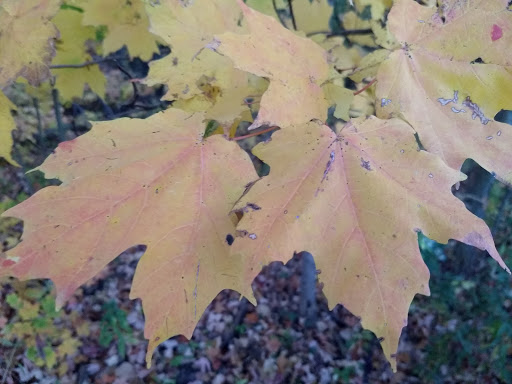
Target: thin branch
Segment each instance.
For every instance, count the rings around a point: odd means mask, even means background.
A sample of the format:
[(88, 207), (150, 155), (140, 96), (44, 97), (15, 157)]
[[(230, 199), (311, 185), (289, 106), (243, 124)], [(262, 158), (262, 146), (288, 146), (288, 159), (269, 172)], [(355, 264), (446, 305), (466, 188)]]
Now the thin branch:
[(353, 93), (355, 95), (357, 95), (363, 92), (373, 85), (377, 80), (378, 79), (373, 79), (372, 81), (365, 86), (359, 90)]
[(372, 29), (355, 29), (351, 30), (342, 30), (338, 32), (324, 31), (317, 31), (308, 33), (306, 36), (309, 37), (319, 34), (325, 34), (327, 39), (328, 38), (329, 38), (337, 36), (360, 35), (372, 34), (373, 33)]
[(36, 97), (32, 97), (33, 105), (36, 111), (37, 123), (37, 127), (38, 137), (37, 141), (40, 146), (44, 147), (44, 139), (43, 134), (42, 123), (38, 99)]
[(93, 60), (78, 64), (68, 64), (50, 65), (49, 68), (52, 69), (56, 69), (75, 68), (82, 68), (87, 67), (92, 65), (96, 65), (101, 63), (106, 62), (113, 60), (114, 59), (108, 58), (101, 58), (103, 59)]
[(269, 132), (279, 128), (278, 126), (272, 126), (257, 132), (254, 132), (246, 135), (235, 137), (230, 140), (234, 141), (237, 141), (252, 137)]
[(19, 340), (17, 340), (11, 352), (11, 354), (7, 360), (6, 359), (7, 362), (3, 377), (1, 383), (4, 384), (6, 383), (7, 377), (12, 369), (15, 353), (19, 345)]
[(56, 69), (75, 68), (82, 68), (103, 63), (105, 62), (114, 61), (121, 59), (128, 59), (125, 57), (104, 57), (106, 58), (97, 59), (78, 64), (66, 64), (50, 65), (49, 68), (52, 69)]
[(64, 141), (65, 137), (66, 130), (62, 120), (62, 117), (60, 107), (59, 96), (59, 92), (57, 88), (52, 88), (51, 95), (52, 93), (53, 105), (54, 111), (57, 124), (57, 129), (60, 142)]
[(250, 105), (257, 104), (261, 102), (260, 100), (255, 100), (248, 102), (250, 101), (245, 100), (244, 99), (243, 104), (248, 106)]
[(292, 3), (293, 0), (287, 0), (291, 19), (293, 28), (295, 30), (297, 30), (296, 20), (295, 19)]
[(277, 8), (276, 0), (272, 0), (273, 7), (276, 14), (279, 20), (283, 27), (287, 28), (286, 24), (285, 23), (281, 17), (281, 16)]
[(131, 101), (124, 106), (124, 107), (128, 107), (133, 106), (139, 97), (139, 94), (137, 86), (135, 81), (133, 81), (134, 79), (130, 72), (123, 68), (123, 66), (119, 63), (117, 59), (113, 59), (113, 61), (116, 65), (119, 70), (128, 77), (129, 80), (132, 85), (133, 91), (133, 96)]

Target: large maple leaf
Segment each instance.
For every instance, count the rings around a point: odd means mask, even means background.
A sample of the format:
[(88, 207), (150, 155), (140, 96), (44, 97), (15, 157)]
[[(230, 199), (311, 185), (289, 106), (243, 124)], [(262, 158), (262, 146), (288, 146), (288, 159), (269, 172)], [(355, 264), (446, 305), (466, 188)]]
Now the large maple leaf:
[(47, 187), (2, 215), (20, 218), (25, 222), (22, 242), (7, 253), (7, 257), (0, 261), (0, 276), (10, 275), (21, 279), (50, 278), (55, 284), (57, 292), (57, 305), (62, 306), (78, 287), (100, 272), (104, 266), (126, 249), (138, 243), (148, 246), (137, 267), (130, 298), (141, 297), (146, 320), (145, 335), (149, 340), (147, 360), (150, 365), (152, 352), (157, 345), (173, 335), (180, 334), (190, 337), (203, 311), (221, 290), (230, 289), (249, 293), (251, 281), (245, 280), (240, 273), (240, 259), (230, 256), (226, 236), (234, 231), (234, 224), (228, 214), (248, 183), (257, 178), (250, 158), (236, 143), (228, 141), (218, 134), (203, 141), (204, 128), (203, 114), (191, 114), (175, 109), (170, 109), (144, 120), (126, 118), (111, 122), (95, 123), (91, 131), (76, 139), (60, 144), (56, 150), (39, 168), (49, 178), (58, 178), (63, 182), (61, 186)]
[(269, 79), (270, 84), (261, 101), (258, 116), (250, 128), (256, 128), (262, 125), (274, 125), (283, 126), (306, 122), (314, 118), (324, 121), (327, 116), (328, 105), (320, 85), (326, 80), (329, 72), (326, 52), (318, 45), (309, 39), (297, 35), (291, 31), (286, 29), (272, 17), (260, 13), (248, 7), (241, 0), (237, 0), (251, 31), (250, 35), (242, 35), (229, 32), (216, 36), (215, 40), (210, 46), (222, 54), (230, 57), (238, 68)]
[(483, 221), (469, 212), (451, 192), (451, 186), (465, 178), (463, 174), (446, 166), (439, 157), (418, 149), (412, 129), (400, 119), (384, 120), (371, 117), (357, 119), (346, 125), (338, 136), (326, 126), (315, 122), (292, 127), (276, 132), (269, 143), (261, 143), (253, 149), (254, 154), (271, 166), (270, 175), (259, 180), (237, 204), (236, 209), (245, 212), (237, 227), (237, 238), (232, 247), (233, 253), (243, 258), (246, 279), (251, 280), (261, 271), (261, 266), (276, 260), (286, 262), (294, 252), (307, 251), (313, 254), (330, 308), (340, 303), (361, 319), (363, 327), (372, 330), (380, 339), (385, 355), (396, 369), (395, 355), (401, 330), (406, 325), (409, 305), (416, 293), (428, 294), (429, 272), (421, 257), (417, 242), (417, 231), (443, 244), (452, 238), (485, 250), (508, 271), (495, 248), (490, 231)]
[(512, 109), (512, 79), (512, 13), (508, 8), (508, 0), (487, 1), (451, 0), (442, 1), (439, 8), (422, 6), (412, 0), (397, 0), (388, 17), (389, 29), (401, 44), (379, 68), (376, 94), (378, 99), (377, 116), (385, 118), (397, 116), (409, 122), (419, 135), (422, 145), (429, 151), (438, 155), (454, 168), (459, 169), (466, 158), (472, 158), (483, 167), (508, 183), (512, 182), (512, 158), (509, 154), (512, 143), (512, 133), (510, 126), (493, 120), (496, 113), (503, 109)]

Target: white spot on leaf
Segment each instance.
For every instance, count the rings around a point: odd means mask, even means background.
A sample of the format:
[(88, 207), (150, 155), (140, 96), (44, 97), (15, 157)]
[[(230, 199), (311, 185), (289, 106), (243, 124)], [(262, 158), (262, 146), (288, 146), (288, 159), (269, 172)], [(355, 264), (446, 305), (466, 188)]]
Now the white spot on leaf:
[(381, 100), (381, 107), (384, 107), (391, 103), (392, 101), (391, 99), (383, 98)]

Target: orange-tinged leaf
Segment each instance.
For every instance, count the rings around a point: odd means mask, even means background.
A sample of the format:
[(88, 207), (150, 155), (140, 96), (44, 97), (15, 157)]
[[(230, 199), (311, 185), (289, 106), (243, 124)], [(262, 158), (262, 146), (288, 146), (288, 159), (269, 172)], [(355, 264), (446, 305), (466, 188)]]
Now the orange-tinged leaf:
[(494, 115), (502, 109), (512, 109), (512, 74), (510, 67), (512, 60), (512, 13), (507, 10), (507, 0), (487, 1), (445, 1), (442, 8), (427, 8), (411, 0), (397, 0), (389, 16), (389, 28), (401, 45), (400, 49), (393, 51), (379, 69), (377, 77), (377, 116), (384, 118), (398, 116), (409, 122), (419, 135), (422, 144), (427, 150), (440, 156), (451, 167), (458, 169), (467, 158), (472, 158), (483, 167), (508, 183), (512, 182), (512, 160), (509, 155), (512, 144), (512, 132), (509, 125), (493, 121)]
[(104, 266), (126, 249), (138, 243), (148, 246), (137, 267), (130, 298), (141, 298), (146, 319), (145, 335), (149, 340), (147, 360), (149, 366), (154, 348), (171, 336), (182, 333), (189, 338), (204, 309), (222, 289), (233, 289), (242, 293), (250, 292), (250, 282), (240, 276), (240, 260), (230, 255), (226, 235), (234, 233), (234, 225), (228, 213), (248, 183), (257, 178), (250, 159), (237, 144), (217, 135), (201, 140), (205, 127), (202, 114), (191, 114), (175, 109), (170, 109), (143, 120), (125, 118), (110, 122), (95, 123), (91, 131), (76, 139), (60, 144), (56, 151), (38, 168), (49, 178), (59, 178), (63, 185), (44, 188), (27, 200), (2, 214), (24, 220), (24, 231), (21, 244), (8, 252), (0, 267), (0, 275), (11, 275), (21, 279), (50, 278), (56, 284), (57, 306), (61, 306), (79, 286), (100, 272)]
[(60, 0), (42, 0), (35, 2), (31, 0), (3, 0), (0, 4), (0, 88), (13, 81), (19, 76), (23, 76), (33, 85), (37, 85), (50, 76), (48, 65), (55, 53), (54, 46), (54, 39), (58, 37), (58, 31), (49, 20), (58, 12)]
[(222, 54), (230, 57), (238, 68), (269, 79), (270, 85), (262, 98), (258, 115), (250, 129), (265, 125), (287, 126), (291, 124), (298, 124), (307, 122), (313, 119), (326, 120), (328, 106), (320, 86), (327, 78), (329, 71), (326, 52), (318, 45), (309, 39), (297, 35), (281, 26), (274, 18), (262, 14), (246, 6), (241, 0), (237, 0), (251, 31), (249, 35), (239, 35), (229, 32), (218, 36), (210, 46)]
[(451, 192), (452, 185), (463, 179), (464, 175), (446, 166), (439, 157), (418, 149), (412, 129), (400, 119), (384, 120), (372, 117), (353, 120), (344, 127), (338, 136), (327, 127), (314, 122), (275, 132), (270, 142), (260, 144), (254, 148), (254, 153), (271, 167), (270, 175), (259, 180), (237, 204), (236, 208), (245, 212), (237, 227), (237, 237), (231, 251), (243, 259), (246, 278), (250, 280), (260, 272), (261, 266), (275, 260), (286, 262), (294, 252), (307, 251), (313, 254), (330, 308), (340, 302), (362, 320), (362, 326), (371, 330), (380, 338), (385, 355), (396, 369), (395, 355), (402, 327), (406, 325), (409, 305), (416, 293), (429, 294), (428, 282), (429, 272), (421, 257), (417, 242), (417, 231), (439, 242), (445, 243), (452, 238), (486, 250), (508, 271), (495, 248), (489, 228), (481, 219), (471, 214)]

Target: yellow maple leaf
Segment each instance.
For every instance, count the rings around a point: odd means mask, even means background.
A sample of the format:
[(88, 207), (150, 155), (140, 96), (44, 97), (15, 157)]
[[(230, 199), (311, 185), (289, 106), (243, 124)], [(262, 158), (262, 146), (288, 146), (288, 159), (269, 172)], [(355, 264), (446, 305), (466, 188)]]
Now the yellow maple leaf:
[(162, 38), (172, 49), (171, 54), (159, 60), (151, 62), (148, 76), (145, 80), (145, 85), (164, 84), (169, 88), (163, 100), (178, 100), (178, 107), (193, 111), (207, 111), (206, 118), (213, 119), (226, 126), (249, 109), (244, 103), (244, 98), (258, 91), (251, 85), (248, 74), (235, 68), (230, 60), (204, 48), (213, 38), (214, 34), (226, 31), (245, 31), (244, 27), (240, 25), (240, 13), (233, 0), (194, 2), (185, 6), (178, 0), (166, 0), (155, 4), (148, 4), (146, 8), (151, 24), (151, 31)]
[(9, 162), (14, 165), (19, 165), (11, 158), (11, 153), (13, 142), (12, 136), (12, 132), (16, 127), (15, 121), (11, 113), (12, 110), (16, 110), (16, 106), (0, 91), (0, 157), (4, 158)]
[[(371, 29), (371, 22), (368, 20), (364, 20), (359, 17), (356, 12), (350, 11), (342, 15), (343, 27), (348, 30), (358, 30)], [(371, 34), (361, 35), (356, 34), (352, 35), (348, 35), (347, 39), (354, 43), (364, 46), (371, 47), (376, 47), (375, 37)]]
[(149, 61), (152, 57), (154, 52), (158, 52), (158, 48), (157, 44), (158, 38), (149, 32), (149, 21), (145, 11), (143, 0), (133, 0), (129, 1), (123, 0), (85, 0), (79, 3), (84, 10), (83, 19), (83, 24), (91, 26), (107, 26), (108, 32), (103, 42), (103, 52), (106, 54), (114, 52), (126, 45), (131, 57), (139, 57), (145, 61)]
[(38, 168), (49, 178), (59, 178), (62, 182), (61, 186), (45, 188), (2, 215), (23, 218), (25, 227), (22, 243), (7, 252), (7, 258), (0, 261), (0, 275), (9, 275), (24, 279), (42, 276), (53, 279), (57, 293), (57, 306), (62, 306), (78, 287), (97, 274), (120, 253), (136, 244), (147, 244), (147, 249), (137, 267), (130, 298), (141, 298), (146, 320), (145, 335), (149, 340), (147, 360), (149, 366), (154, 348), (170, 337), (180, 333), (190, 337), (204, 310), (222, 289), (233, 289), (251, 297), (250, 282), (239, 276), (240, 260), (230, 257), (227, 236), (234, 233), (235, 227), (228, 214), (247, 184), (258, 178), (249, 156), (235, 143), (216, 135), (204, 139), (204, 114), (194, 114), (171, 108), (146, 119), (122, 119), (94, 124), (89, 132), (73, 140), (61, 143), (54, 153)]
[[(253, 129), (263, 125), (273, 125), (284, 126), (295, 123), (307, 122), (312, 119), (325, 120), (328, 105), (320, 85), (327, 79), (329, 72), (326, 52), (318, 45), (309, 39), (299, 36), (283, 27), (273, 18), (260, 13), (246, 6), (242, 1), (238, 0), (239, 5), (250, 28), (251, 34), (241, 35), (229, 32), (217, 36), (212, 48), (231, 58), (237, 68), (245, 70), (270, 80), (270, 85), (261, 100), (258, 116), (249, 129)], [(298, 57), (301, 57), (300, 64), (296, 62)]]
[(377, 100), (377, 116), (387, 118), (395, 116), (403, 118), (416, 130), (423, 146), (429, 151), (438, 155), (451, 167), (459, 170), (466, 158), (472, 158), (484, 168), (508, 183), (512, 183), (512, 159), (509, 154), (512, 143), (512, 133), (509, 125), (494, 121), (494, 116), (502, 109), (512, 109), (512, 74), (510, 68), (512, 64), (512, 14), (507, 8), (508, 0), (486, 1), (445, 1), (442, 8), (422, 6), (412, 0), (397, 0), (388, 17), (389, 28), (400, 44), (400, 48), (391, 52), (388, 59), (384, 61), (378, 71), (376, 92)]
[[(91, 55), (87, 53), (85, 44), (89, 40), (95, 40), (95, 28), (88, 26), (82, 26), (82, 13), (72, 9), (61, 9), (52, 20), (60, 32), (60, 36), (57, 42), (57, 53), (52, 63), (54, 65), (77, 65), (92, 60)], [(106, 79), (97, 65), (93, 65), (81, 68), (58, 68), (51, 70), (56, 77), (56, 81), (55, 86), (59, 89), (59, 93), (63, 101), (68, 101), (75, 97), (82, 97), (83, 94), (84, 84), (88, 84), (92, 91), (103, 97), (105, 93)]]
[(439, 157), (418, 149), (413, 130), (400, 119), (382, 120), (373, 117), (365, 117), (351, 121), (337, 135), (328, 127), (315, 122), (283, 129), (273, 134), (271, 141), (259, 144), (252, 150), (255, 155), (271, 167), (270, 174), (256, 182), (234, 207), (244, 213), (237, 227), (239, 236), (231, 248), (233, 255), (244, 261), (244, 275), (249, 282), (261, 271), (261, 267), (273, 261), (286, 262), (294, 252), (305, 250), (313, 255), (330, 309), (341, 303), (354, 314), (361, 317), (363, 327), (371, 330), (379, 337), (386, 356), (396, 370), (396, 352), (401, 331), (406, 324), (409, 305), (416, 293), (429, 294), (429, 272), (418, 249), (417, 232), (421, 231), (430, 238), (442, 243), (452, 238), (486, 250), (504, 269), (508, 270), (494, 246), (491, 233), (483, 220), (471, 214), (451, 192), (451, 186), (466, 176), (446, 166)]
[[(270, 16), (284, 25), (289, 29), (295, 29), (290, 14), (290, 4), (292, 8), (295, 21), (295, 26), (298, 31), (302, 31), (306, 34), (314, 33), (325, 32), (330, 30), (329, 22), (333, 9), (327, 0), (294, 0), (290, 3), (285, 0), (247, 0), (245, 3), (251, 8), (266, 15)], [(281, 17), (279, 17), (277, 11), (281, 11)]]
[(48, 78), (50, 74), (48, 65), (55, 53), (53, 43), (58, 34), (57, 28), (49, 21), (59, 9), (60, 0), (42, 0), (35, 3), (31, 0), (3, 0), (0, 4), (0, 88), (13, 81), (19, 76), (25, 77), (32, 85), (36, 85)]

